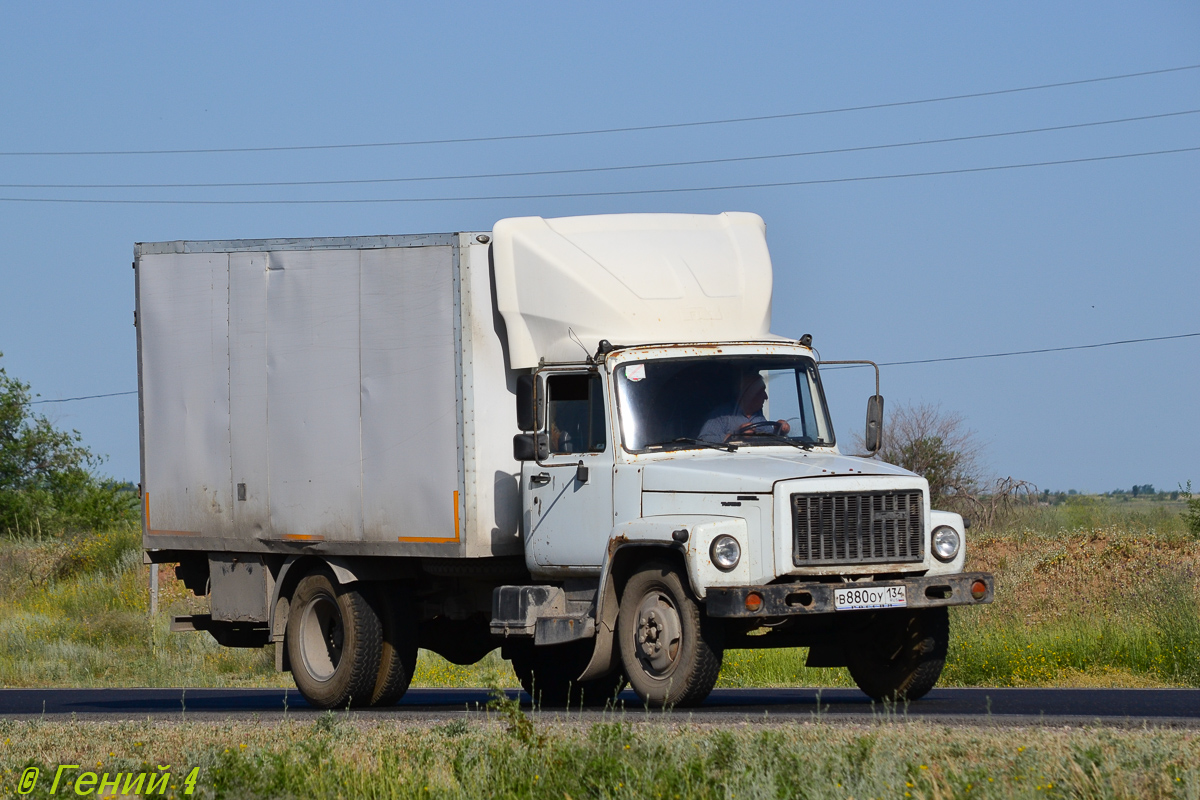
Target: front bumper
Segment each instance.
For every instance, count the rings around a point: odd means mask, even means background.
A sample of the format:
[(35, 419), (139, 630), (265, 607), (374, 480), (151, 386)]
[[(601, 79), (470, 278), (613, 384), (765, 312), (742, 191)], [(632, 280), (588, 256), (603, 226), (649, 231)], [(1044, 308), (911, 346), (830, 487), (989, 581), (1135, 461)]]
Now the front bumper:
[[(707, 589), (706, 606), (708, 616), (727, 618), (775, 617), (835, 613), (834, 589), (851, 587), (858, 589), (904, 586), (908, 609), (962, 605), (978, 605), (993, 602), (995, 582), (991, 573), (973, 572), (947, 575), (924, 576), (892, 580), (846, 583), (804, 582), (758, 586), (712, 587)], [(984, 592), (977, 598), (971, 589), (977, 581), (983, 584)], [(752, 611), (747, 605), (747, 598), (753, 594), (761, 598), (761, 604), (751, 603)]]

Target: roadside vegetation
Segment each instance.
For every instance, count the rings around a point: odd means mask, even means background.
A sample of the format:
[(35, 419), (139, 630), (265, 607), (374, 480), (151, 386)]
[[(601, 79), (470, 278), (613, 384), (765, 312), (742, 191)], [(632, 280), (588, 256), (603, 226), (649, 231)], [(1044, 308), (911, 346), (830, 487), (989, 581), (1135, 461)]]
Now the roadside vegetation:
[[(65, 772), (57, 793), (73, 793), (75, 775), (157, 774), (169, 764), (171, 796), (183, 796), (186, 776), (196, 767), (193, 798), (295, 798), (391, 797), (400, 798), (645, 798), (649, 800), (696, 798), (893, 798), (1006, 797), (1151, 798), (1195, 797), (1200, 790), (1200, 738), (1189, 730), (980, 726), (952, 727), (905, 721), (886, 725), (821, 721), (710, 726), (681, 721), (659, 722), (659, 715), (625, 711), (595, 725), (555, 721), (545, 715), (497, 712), (489, 719), (451, 718), (407, 724), (329, 712), (316, 719), (209, 723), (184, 721), (102, 723), (0, 721), (0, 794), (16, 796), (18, 778), (28, 766), (42, 771), (34, 796), (42, 796), (50, 787), (59, 764), (81, 765)], [(77, 791), (89, 793), (97, 780), (85, 777)]]
[[(1060, 505), (1031, 507), (999, 529), (971, 529), (967, 568), (995, 571), (999, 587), (995, 604), (952, 610), (951, 652), (940, 686), (1200, 686), (1200, 537), (1189, 529), (1187, 498), (1129, 501), (1078, 494)], [(203, 613), (207, 602), (188, 593), (167, 565), (160, 568), (160, 615), (148, 617), (148, 566), (142, 564), (138, 523), (125, 521), (100, 531), (48, 537), (0, 537), (0, 686), (289, 686), (291, 677), (274, 673), (272, 651), (220, 648), (207, 634), (167, 632), (171, 614)], [(844, 669), (805, 669), (805, 649), (727, 652), (720, 686), (854, 686)], [(496, 652), (472, 667), (458, 667), (431, 653), (421, 652), (414, 686), (518, 686), (510, 667)]]

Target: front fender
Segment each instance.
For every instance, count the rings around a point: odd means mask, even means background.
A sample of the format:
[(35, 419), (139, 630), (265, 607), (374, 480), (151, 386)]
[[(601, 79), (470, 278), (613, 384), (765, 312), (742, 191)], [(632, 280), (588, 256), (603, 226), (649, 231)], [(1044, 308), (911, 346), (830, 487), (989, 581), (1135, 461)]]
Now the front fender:
[[(656, 545), (675, 549), (683, 554), (691, 587), (697, 597), (704, 598), (708, 586), (743, 585), (750, 581), (749, 559), (745, 556), (749, 543), (745, 518), (710, 515), (678, 514), (646, 517), (616, 525), (611, 533), (602, 574), (602, 586), (617, 553), (627, 546)], [(741, 545), (743, 558), (731, 571), (724, 571), (713, 565), (710, 556), (710, 547), (714, 539), (723, 534), (732, 535)], [(686, 538), (681, 534), (682, 542), (675, 538), (678, 531), (686, 532)]]

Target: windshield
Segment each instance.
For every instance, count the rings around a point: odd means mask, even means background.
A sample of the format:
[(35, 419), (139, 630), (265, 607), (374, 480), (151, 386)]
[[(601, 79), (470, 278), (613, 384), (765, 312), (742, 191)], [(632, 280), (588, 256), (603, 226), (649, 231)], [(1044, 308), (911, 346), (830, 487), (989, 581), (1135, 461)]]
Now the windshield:
[(631, 451), (715, 445), (729, 446), (794, 444), (798, 446), (829, 445), (835, 443), (812, 359), (796, 356), (737, 355), (653, 360), (625, 363), (616, 370), (623, 447)]

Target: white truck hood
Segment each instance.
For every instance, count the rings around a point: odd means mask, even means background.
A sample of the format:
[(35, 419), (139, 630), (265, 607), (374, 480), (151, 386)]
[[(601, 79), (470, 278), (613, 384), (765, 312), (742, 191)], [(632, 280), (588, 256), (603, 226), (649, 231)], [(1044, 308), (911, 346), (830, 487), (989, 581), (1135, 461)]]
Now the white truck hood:
[(795, 451), (791, 452), (753, 453), (742, 450), (736, 453), (688, 454), (646, 464), (643, 473), (643, 491), (737, 493), (770, 493), (776, 482), (788, 479), (870, 475), (917, 477), (912, 473), (899, 467), (881, 462), (831, 453)]

